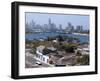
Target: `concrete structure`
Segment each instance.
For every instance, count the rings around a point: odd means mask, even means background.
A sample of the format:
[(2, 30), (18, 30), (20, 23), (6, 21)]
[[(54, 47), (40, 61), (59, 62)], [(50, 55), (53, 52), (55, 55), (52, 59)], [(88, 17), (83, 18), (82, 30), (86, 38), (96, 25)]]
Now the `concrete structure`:
[[(37, 46), (36, 52), (37, 56), (36, 54), (37, 58), (39, 58), (42, 62), (49, 63), (50, 55), (51, 54), (44, 54), (43, 50), (46, 48), (44, 47), (46, 46), (42, 46), (42, 45), (38, 47)], [(47, 47), (46, 49), (51, 50), (49, 51), (53, 52), (57, 49), (56, 48), (52, 47)]]
[(78, 51), (83, 55), (89, 55), (89, 45), (85, 44), (86, 45), (82, 45), (78, 46), (76, 50), (75, 51), (76, 54)]
[[(36, 50), (36, 57), (42, 62), (54, 65), (71, 65), (73, 62), (75, 57), (75, 53), (67, 53), (64, 51), (57, 51), (56, 48), (52, 47), (47, 47), (40, 45), (42, 46), (38, 46)], [(44, 53), (43, 49), (44, 50), (45, 49), (46, 47), (46, 50), (50, 50), (50, 52), (46, 53), (48, 54)]]
[(40, 45), (42, 46), (37, 47), (36, 52), (36, 57), (40, 59), (42, 61), (46, 63), (48, 63), (49, 58), (50, 57), (43, 54), (43, 49), (45, 49), (45, 46)]

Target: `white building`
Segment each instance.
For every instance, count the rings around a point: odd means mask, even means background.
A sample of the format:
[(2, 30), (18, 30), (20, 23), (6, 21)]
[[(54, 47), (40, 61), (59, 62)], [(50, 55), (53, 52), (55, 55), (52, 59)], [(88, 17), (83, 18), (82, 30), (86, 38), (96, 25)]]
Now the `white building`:
[(47, 63), (49, 63), (50, 59), (50, 54), (51, 53), (55, 52), (56, 50), (56, 48), (52, 47), (46, 47), (50, 52), (50, 53), (46, 54), (45, 55), (43, 51), (45, 48), (45, 46), (40, 45), (40, 46), (37, 47), (36, 52), (36, 57), (41, 61)]
[(89, 45), (82, 45), (78, 47), (75, 51), (76, 54), (78, 51), (83, 55), (89, 55)]
[(57, 43), (58, 42), (57, 38), (56, 40), (54, 40), (51, 42)]
[(39, 60), (43, 62), (48, 63), (49, 61), (49, 56), (48, 55), (44, 55), (43, 53), (43, 49), (45, 49), (45, 46), (40, 45), (42, 46), (37, 47), (36, 52), (37, 55), (36, 55)]
[(56, 65), (67, 65), (71, 64), (74, 60), (74, 56), (76, 56), (72, 53), (69, 54), (68, 52), (68, 56), (65, 51), (57, 51), (57, 49), (53, 47), (46, 47), (47, 50), (51, 52), (47, 52), (47, 55), (45, 51), (44, 53), (45, 46), (40, 45), (40, 46), (37, 47), (36, 52), (36, 57), (37, 57), (39, 61), (49, 64)]

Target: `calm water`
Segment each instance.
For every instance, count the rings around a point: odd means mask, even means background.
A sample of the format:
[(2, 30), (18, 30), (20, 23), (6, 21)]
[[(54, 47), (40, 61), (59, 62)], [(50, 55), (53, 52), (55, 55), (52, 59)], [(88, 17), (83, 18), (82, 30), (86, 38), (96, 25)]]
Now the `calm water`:
[(51, 32), (53, 33), (49, 32), (51, 33), (44, 33), (30, 34), (26, 34), (26, 39), (31, 40), (43, 39), (47, 39), (47, 37), (53, 37), (59, 35), (67, 36), (72, 37), (79, 38), (79, 39), (81, 43), (85, 42), (89, 42), (89, 36), (87, 35), (81, 35), (69, 34), (65, 34), (57, 33)]

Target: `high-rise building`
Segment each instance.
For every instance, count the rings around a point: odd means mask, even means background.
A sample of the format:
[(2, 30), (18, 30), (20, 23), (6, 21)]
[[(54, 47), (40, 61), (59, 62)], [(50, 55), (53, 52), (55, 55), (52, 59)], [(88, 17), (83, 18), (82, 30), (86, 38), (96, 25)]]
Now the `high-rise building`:
[(62, 26), (63, 25), (59, 24), (59, 30), (62, 30)]
[(63, 25), (59, 24), (59, 31), (62, 32), (63, 30), (62, 26)]
[(51, 32), (56, 32), (56, 25), (53, 23), (52, 23), (50, 18), (49, 17), (48, 23), (48, 27)]
[(49, 17), (49, 25), (51, 25), (51, 19)]
[(48, 26), (48, 24), (44, 24), (43, 27), (43, 31), (48, 32), (49, 31)]
[(83, 30), (83, 26), (79, 25), (76, 27), (76, 31), (78, 32), (82, 32)]
[(69, 32), (73, 32), (74, 31), (74, 27), (69, 21), (67, 28), (66, 26), (66, 31)]
[(50, 31), (51, 27), (51, 19), (49, 17), (48, 24), (48, 28)]

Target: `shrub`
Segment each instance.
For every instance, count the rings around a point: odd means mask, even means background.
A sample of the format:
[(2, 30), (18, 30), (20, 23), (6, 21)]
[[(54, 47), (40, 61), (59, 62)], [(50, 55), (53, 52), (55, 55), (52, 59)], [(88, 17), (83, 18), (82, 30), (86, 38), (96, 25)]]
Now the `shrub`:
[(77, 54), (75, 55), (80, 56), (82, 55), (80, 51), (77, 51)]
[(83, 55), (81, 59), (79, 56), (76, 60), (76, 64), (85, 65), (89, 65), (89, 55)]
[(72, 44), (65, 44), (61, 46), (61, 49), (63, 49), (68, 53), (73, 53), (75, 48), (76, 48), (76, 45)]

